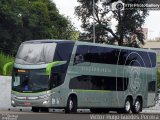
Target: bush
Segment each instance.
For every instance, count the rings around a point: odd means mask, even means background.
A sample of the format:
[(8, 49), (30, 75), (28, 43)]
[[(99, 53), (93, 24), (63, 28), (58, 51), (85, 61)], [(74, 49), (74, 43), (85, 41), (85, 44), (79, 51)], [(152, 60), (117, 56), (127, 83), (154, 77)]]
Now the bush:
[(160, 55), (157, 55), (157, 61), (159, 65), (160, 63)]
[[(5, 64), (14, 60), (14, 57), (13, 57), (9, 55), (5, 55), (4, 53), (0, 53), (0, 75), (3, 75), (3, 67)], [(12, 73), (12, 67), (11, 69), (12, 65), (9, 69), (9, 72), (8, 70), (7, 75), (11, 75)]]
[(159, 90), (160, 88), (160, 68), (158, 68), (157, 75), (157, 86)]

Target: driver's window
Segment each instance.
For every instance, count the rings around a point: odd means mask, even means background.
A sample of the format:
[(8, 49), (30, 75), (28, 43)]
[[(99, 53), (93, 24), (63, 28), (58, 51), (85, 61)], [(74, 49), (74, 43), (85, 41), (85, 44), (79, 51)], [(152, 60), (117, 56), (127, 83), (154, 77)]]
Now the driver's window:
[(60, 74), (56, 73), (53, 73), (50, 78), (50, 88), (54, 88), (60, 85)]

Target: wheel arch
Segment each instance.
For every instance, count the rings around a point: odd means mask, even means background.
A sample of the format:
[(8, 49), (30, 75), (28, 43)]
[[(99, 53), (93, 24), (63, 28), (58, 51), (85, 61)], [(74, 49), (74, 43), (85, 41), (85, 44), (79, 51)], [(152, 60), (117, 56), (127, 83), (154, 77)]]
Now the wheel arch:
[(136, 98), (136, 99), (139, 98), (143, 103), (143, 97), (140, 95), (139, 94)]
[(137, 98), (141, 100), (142, 104), (142, 109), (143, 107), (143, 97), (140, 95), (139, 94), (136, 98), (137, 100)]
[[(143, 97), (141, 95), (137, 95), (135, 101), (134, 100), (134, 105), (132, 107), (132, 113), (137, 114), (140, 112), (142, 112), (143, 104)], [(138, 99), (139, 103), (139, 104), (136, 103)]]
[(125, 101), (128, 97), (129, 98), (132, 105), (133, 105), (133, 96), (131, 95), (127, 95), (125, 99)]
[[(78, 107), (78, 98), (76, 93), (71, 93), (68, 95), (67, 102), (69, 98), (70, 97), (72, 97), (76, 100), (77, 104)], [(66, 105), (67, 107), (67, 104)]]

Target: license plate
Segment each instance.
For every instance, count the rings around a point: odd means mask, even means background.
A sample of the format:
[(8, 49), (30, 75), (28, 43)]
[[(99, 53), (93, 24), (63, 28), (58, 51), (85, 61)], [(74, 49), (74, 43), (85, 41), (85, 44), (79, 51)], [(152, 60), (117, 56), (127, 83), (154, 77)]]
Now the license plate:
[(29, 102), (25, 102), (24, 105), (26, 106), (30, 106), (32, 104)]

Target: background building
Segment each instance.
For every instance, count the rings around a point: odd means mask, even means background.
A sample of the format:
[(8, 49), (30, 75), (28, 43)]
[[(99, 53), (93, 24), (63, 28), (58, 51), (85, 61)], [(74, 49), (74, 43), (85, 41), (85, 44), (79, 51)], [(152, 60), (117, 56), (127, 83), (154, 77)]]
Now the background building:
[(160, 66), (160, 42), (149, 41), (147, 42), (146, 42), (144, 46), (143, 47), (143, 48), (148, 49), (152, 49), (156, 51), (157, 53), (157, 58), (159, 68)]
[(144, 35), (145, 40), (148, 40), (148, 28), (142, 28), (142, 31)]

